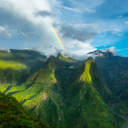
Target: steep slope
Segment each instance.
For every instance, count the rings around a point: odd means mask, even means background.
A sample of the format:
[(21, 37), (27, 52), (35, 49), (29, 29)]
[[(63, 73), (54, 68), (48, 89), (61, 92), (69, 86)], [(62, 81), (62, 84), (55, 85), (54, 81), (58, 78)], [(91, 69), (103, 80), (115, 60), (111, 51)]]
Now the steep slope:
[(98, 65), (99, 68), (100, 66), (100, 70), (102, 71), (103, 76), (104, 76), (109, 87), (115, 96), (118, 96), (128, 88), (128, 60), (126, 58), (115, 56), (114, 56), (110, 58), (100, 59), (96, 61)]
[[(74, 77), (72, 82), (73, 82), (71, 87), (70, 88), (68, 93), (67, 94), (67, 101), (66, 101), (68, 105), (67, 107), (66, 118), (71, 127), (82, 128), (86, 127), (89, 128), (110, 128), (118, 127), (118, 123), (117, 125), (116, 122), (115, 118), (111, 113), (108, 108), (106, 103), (104, 101), (100, 94), (104, 93), (108, 95), (107, 96), (111, 95), (110, 90), (105, 86), (103, 84), (98, 77), (98, 73), (97, 76), (95, 76), (96, 74), (95, 73), (93, 67), (95, 62), (94, 61), (92, 58), (87, 59), (84, 63), (79, 69), (76, 73)], [(95, 75), (92, 76), (92, 72)], [(98, 79), (98, 85), (96, 82)], [(99, 83), (101, 85), (98, 87)]]
[(66, 63), (53, 56), (50, 56), (47, 61), (46, 60), (45, 66), (53, 69), (60, 68), (64, 68), (66, 65)]
[[(114, 128), (118, 128), (122, 125), (122, 121), (119, 117), (113, 116), (109, 110), (107, 104), (104, 102), (109, 100), (112, 96), (111, 92), (108, 88), (102, 76), (99, 71), (97, 66), (95, 62), (92, 58), (87, 59), (79, 68), (80, 62), (69, 62), (69, 60), (56, 57), (50, 56), (46, 62), (42, 66), (39, 70), (30, 75), (24, 83), (8, 88), (4, 93), (11, 95), (16, 98), (33, 117), (37, 117), (43, 121), (46, 124), (60, 128), (62, 127), (67, 128), (80, 128), (84, 127), (91, 128)], [(74, 68), (70, 68), (71, 65)]]
[(27, 77), (31, 75), (31, 74), (39, 69), (43, 64), (46, 58), (46, 57), (38, 53), (39, 52), (24, 50), (10, 50), (10, 52), (4, 51), (0, 51), (0, 89), (3, 93), (4, 91), (6, 92), (11, 86), (20, 85), (24, 82), (26, 81)]
[(31, 50), (16, 50), (12, 49), (10, 50), (13, 55), (14, 55), (16, 59), (18, 59), (19, 62), (24, 64), (29, 68), (31, 73), (33, 73), (42, 67), (44, 63), (47, 59), (48, 58), (44, 55), (43, 55), (37, 51)]
[(63, 98), (59, 92), (58, 87), (57, 81), (55, 77), (55, 72), (56, 68), (59, 68), (64, 66), (62, 62), (56, 58), (52, 56), (46, 61), (45, 68), (39, 70), (27, 79), (27, 80), (21, 87), (24, 89), (21, 91), (17, 92), (14, 94), (13, 90), (14, 90), (13, 88), (8, 91), (7, 93), (9, 94), (13, 94), (12, 96), (16, 97), (17, 100), (23, 104), (23, 105), (29, 112), (33, 116), (35, 116), (39, 118), (45, 122), (47, 124), (58, 127), (67, 127), (67, 124), (65, 120), (64, 114), (62, 109), (66, 108), (65, 107), (65, 105), (63, 102)]
[(19, 128), (48, 128), (48, 127), (39, 121), (35, 119), (32, 119), (29, 115), (23, 108), (16, 100), (16, 99), (10, 96), (4, 95), (5, 94), (0, 94), (0, 128), (8, 128), (10, 127), (17, 128), (21, 127)]
[[(94, 52), (93, 53), (97, 55), (98, 55), (98, 57), (96, 57), (96, 62), (98, 66), (102, 73), (103, 78), (104, 77), (107, 84), (109, 88), (115, 97), (117, 97), (123, 93), (128, 87), (128, 58), (126, 57), (117, 56), (113, 55), (113, 53), (109, 51), (103, 52), (99, 50), (98, 50)], [(102, 56), (99, 56), (100, 55), (98, 54), (102, 54)]]
[[(109, 89), (111, 90), (113, 97), (114, 98), (110, 99), (108, 104), (110, 109), (111, 109), (112, 113), (116, 114), (117, 115), (123, 119), (128, 120), (128, 115), (127, 94), (128, 94), (126, 90), (128, 89), (128, 59), (127, 57), (115, 56), (114, 55), (112, 52), (108, 51), (104, 52), (99, 50), (96, 51), (92, 53), (98, 55), (96, 58), (96, 62), (100, 70), (103, 77), (104, 77)], [(101, 54), (102, 54), (102, 56), (98, 56)]]
[(29, 75), (29, 71), (26, 65), (22, 63), (21, 63), (17, 60), (16, 59), (12, 53), (9, 53), (5, 51), (0, 51), (0, 89), (3, 93), (7, 88), (7, 87), (19, 84), (20, 83), (23, 81), (25, 81), (25, 77)]
[(104, 79), (101, 74), (93, 58), (91, 57), (89, 57), (81, 66), (76, 73), (73, 79), (72, 80), (73, 84), (74, 83), (77, 81), (83, 81), (88, 83), (92, 83), (97, 91), (99, 92), (102, 97), (106, 100), (109, 98), (111, 98), (112, 94), (108, 87), (107, 86), (106, 81), (105, 83)]

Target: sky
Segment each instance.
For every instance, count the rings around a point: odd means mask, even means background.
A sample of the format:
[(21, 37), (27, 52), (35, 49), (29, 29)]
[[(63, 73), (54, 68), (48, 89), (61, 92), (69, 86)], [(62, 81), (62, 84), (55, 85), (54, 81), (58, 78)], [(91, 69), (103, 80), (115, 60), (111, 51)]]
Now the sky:
[(63, 50), (63, 49), (57, 39), (53, 33), (50, 28), (52, 28), (60, 39), (68, 53), (78, 55), (83, 55), (98, 49), (103, 49), (114, 48), (117, 53), (123, 56), (128, 56), (128, 10), (127, 6), (128, 4), (128, 0), (112, 0), (30, 0), (20, 0), (22, 1), (14, 0), (0, 0), (0, 48), (4, 49), (39, 49), (47, 55), (54, 54), (59, 50)]

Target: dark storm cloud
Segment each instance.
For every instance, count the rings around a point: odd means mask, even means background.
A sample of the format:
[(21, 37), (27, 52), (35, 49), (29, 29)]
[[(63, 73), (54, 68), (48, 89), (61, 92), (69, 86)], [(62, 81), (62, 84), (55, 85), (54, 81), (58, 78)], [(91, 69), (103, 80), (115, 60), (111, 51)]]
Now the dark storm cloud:
[(46, 11), (39, 11), (35, 14), (38, 15), (39, 15), (43, 17), (54, 17), (56, 15), (54, 13)]
[(85, 29), (87, 28), (83, 29), (79, 29), (73, 26), (74, 25), (69, 25), (65, 24), (67, 25), (61, 25), (61, 26), (60, 30), (63, 36), (66, 37), (74, 39), (76, 39), (83, 42), (88, 41), (93, 38), (96, 34), (96, 32), (90, 32), (87, 30)]

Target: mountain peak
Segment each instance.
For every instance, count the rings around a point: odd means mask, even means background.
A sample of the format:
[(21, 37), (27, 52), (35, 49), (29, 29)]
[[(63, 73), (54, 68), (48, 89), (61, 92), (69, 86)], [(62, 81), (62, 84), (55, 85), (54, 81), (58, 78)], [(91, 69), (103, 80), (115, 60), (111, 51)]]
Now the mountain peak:
[(58, 57), (63, 56), (62, 53), (58, 53), (57, 58), (60, 58)]
[(55, 56), (51, 55), (48, 59), (48, 61), (51, 60), (57, 59)]
[(108, 50), (98, 50), (94, 51), (87, 54), (91, 54), (97, 56), (96, 58), (100, 58), (98, 57), (105, 58), (109, 58), (115, 55), (114, 54), (112, 51)]
[(106, 83), (102, 77), (102, 76), (99, 70), (95, 61), (92, 57), (89, 57), (88, 59), (84, 61), (84, 62), (78, 70), (75, 75), (74, 80), (76, 82), (86, 82), (91, 84), (95, 86), (95, 87), (98, 91), (99, 92), (104, 94), (102, 95), (107, 95), (103, 97), (105, 97), (105, 100), (108, 95), (108, 98), (111, 94), (111, 92), (108, 88), (106, 84)]
[(48, 68), (53, 68), (53, 69), (58, 67), (62, 67), (61, 61), (59, 59), (52, 55), (52, 56), (49, 57), (46, 62), (46, 66), (50, 67)]
[(92, 63), (95, 63), (94, 59), (91, 57), (88, 58), (88, 59), (84, 61), (84, 62), (81, 66), (77, 72), (75, 76), (75, 80), (80, 81), (88, 82), (91, 83), (92, 81), (92, 79), (90, 73), (90, 69), (92, 65)]
[(91, 57), (90, 57), (86, 60), (85, 59), (85, 63), (87, 61), (91, 61), (94, 62), (95, 60)]

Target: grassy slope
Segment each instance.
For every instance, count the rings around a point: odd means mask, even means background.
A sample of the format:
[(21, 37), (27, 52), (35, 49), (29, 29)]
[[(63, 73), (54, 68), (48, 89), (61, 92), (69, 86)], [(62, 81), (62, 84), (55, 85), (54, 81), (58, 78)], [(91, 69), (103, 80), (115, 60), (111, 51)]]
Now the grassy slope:
[[(72, 93), (71, 105), (69, 106), (67, 114), (67, 120), (69, 121), (70, 125), (70, 127), (83, 128), (85, 127), (90, 128), (111, 128), (109, 127), (113, 128), (116, 127), (116, 121), (114, 118), (114, 117), (110, 112), (107, 106), (100, 95), (94, 88), (91, 84), (82, 82), (84, 83), (78, 83), (74, 84), (75, 88), (68, 93)], [(78, 91), (75, 94), (76, 87)], [(70, 116), (70, 117), (68, 116), (69, 114)], [(70, 94), (69, 95), (70, 97)]]
[(111, 98), (112, 97), (112, 93), (111, 92), (107, 86), (103, 78), (100, 73), (96, 64), (93, 58), (92, 59), (91, 57), (87, 59), (81, 66), (77, 71), (73, 79), (72, 80), (73, 83), (75, 83), (75, 81), (85, 81), (85, 82), (93, 84), (94, 87), (107, 102), (108, 98)]
[[(57, 58), (53, 57), (50, 57), (46, 63), (46, 67), (45, 69), (41, 69), (39, 70), (27, 79), (27, 81), (20, 87), (22, 88), (17, 87), (16, 89), (18, 90), (18, 88), (23, 90), (13, 95), (18, 101), (22, 103), (25, 108), (34, 116), (39, 117), (42, 121), (43, 119), (46, 124), (54, 125), (57, 127), (66, 127), (67, 125), (66, 120), (65, 122), (64, 114), (62, 110), (63, 107), (63, 109), (65, 108), (65, 104), (63, 103), (63, 99), (57, 88), (57, 80), (56, 80), (54, 72), (57, 67), (61, 65), (61, 62), (55, 59)], [(14, 88), (12, 88), (6, 93), (9, 93), (14, 90)], [(63, 63), (62, 66), (63, 68)]]
[[(41, 67), (44, 62), (46, 58), (46, 57), (34, 51), (20, 50), (11, 50), (11, 52), (9, 53), (5, 51), (0, 51), (0, 91), (5, 92), (11, 87), (16, 85), (20, 85), (24, 82), (30, 74), (36, 71)], [(15, 87), (12, 89), (18, 91), (16, 87)], [(23, 89), (19, 90), (20, 91)], [(36, 69), (35, 67), (36, 65)]]
[(33, 73), (35, 72), (42, 67), (44, 63), (47, 59), (47, 57), (46, 56), (41, 54), (38, 52), (31, 50), (11, 50), (12, 54), (16, 57), (14, 58), (18, 58), (18, 61), (21, 63), (25, 64), (27, 67), (28, 69), (29, 67), (30, 72)]
[(29, 115), (23, 108), (16, 100), (16, 99), (10, 96), (4, 95), (5, 94), (0, 94), (0, 128), (7, 128), (11, 127), (20, 128), (18, 127), (23, 128), (46, 128), (48, 127), (39, 121), (35, 119), (32, 119)]
[(27, 68), (26, 65), (23, 64), (19, 62), (14, 60), (15, 59), (13, 54), (11, 53), (9, 53), (5, 51), (0, 51), (0, 67), (1, 71), (3, 68), (3, 70), (10, 69), (17, 70), (26, 69)]
[(27, 76), (29, 74), (29, 70), (28, 70), (26, 65), (18, 61), (12, 53), (9, 53), (5, 51), (0, 51), (0, 90), (3, 92), (10, 86), (16, 85), (24, 79), (26, 75)]

